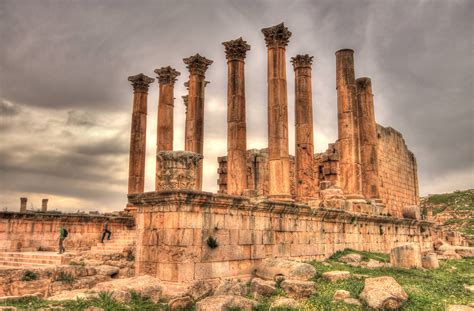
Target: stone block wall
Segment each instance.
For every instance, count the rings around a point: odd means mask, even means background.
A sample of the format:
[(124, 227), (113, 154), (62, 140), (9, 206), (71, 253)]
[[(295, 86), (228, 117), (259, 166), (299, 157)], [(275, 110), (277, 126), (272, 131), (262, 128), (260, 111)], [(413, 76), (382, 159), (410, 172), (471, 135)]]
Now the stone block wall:
[[(129, 195), (129, 203), (137, 208), (137, 228), (136, 273), (153, 275), (165, 281), (183, 281), (227, 277), (248, 277), (263, 258), (278, 257), (299, 260), (324, 259), (336, 251), (348, 248), (368, 251), (388, 253), (392, 247), (408, 242), (420, 243), (422, 249), (431, 250), (433, 246), (432, 235), (435, 228), (433, 223), (382, 216), (372, 216), (330, 208), (313, 209), (305, 205), (266, 201), (257, 203), (248, 198), (183, 190), (179, 191), (153, 192), (133, 195)], [(216, 241), (217, 247), (210, 248), (209, 236)]]
[(378, 152), (379, 184), (379, 189), (382, 201), (386, 204), (390, 213), (397, 217), (402, 217), (402, 210), (404, 206), (415, 205), (419, 205), (418, 179), (417, 174), (417, 166), (414, 154), (408, 150), (402, 135), (397, 131), (390, 127), (384, 127), (377, 124), (377, 131), (378, 143), (377, 148)]
[[(0, 251), (37, 251), (40, 247), (44, 250), (58, 250), (59, 229), (62, 223), (69, 232), (68, 237), (65, 242), (65, 246), (67, 250), (78, 249), (88, 249), (100, 241), (100, 237), (106, 217), (97, 215), (64, 214), (42, 213), (32, 213), (0, 212)], [(109, 217), (109, 227), (113, 234), (130, 229), (134, 227), (134, 219), (130, 217)]]

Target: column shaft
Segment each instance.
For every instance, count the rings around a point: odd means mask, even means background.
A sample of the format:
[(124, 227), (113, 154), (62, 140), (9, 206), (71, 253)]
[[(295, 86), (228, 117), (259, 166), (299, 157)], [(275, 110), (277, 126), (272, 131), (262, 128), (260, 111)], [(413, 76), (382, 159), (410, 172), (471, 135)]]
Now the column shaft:
[(155, 190), (157, 191), (161, 190), (158, 174), (160, 157), (158, 157), (158, 153), (162, 151), (173, 151), (173, 140), (174, 134), (173, 123), (174, 101), (174, 84), (180, 73), (169, 66), (167, 67), (163, 67), (154, 71), (157, 75), (159, 83), (158, 121), (157, 124), (157, 146), (156, 167)]
[(308, 55), (298, 55), (292, 58), (292, 61), (295, 72), (295, 132), (296, 178), (296, 201), (306, 201), (318, 197), (318, 172), (314, 162), (314, 145), (312, 107), (312, 92), (311, 69), (312, 57)]
[(337, 97), (338, 123), (339, 172), (338, 177), (340, 186), (345, 194), (359, 195), (362, 193), (361, 188), (360, 158), (360, 152), (358, 142), (359, 136), (357, 114), (357, 107), (355, 77), (354, 66), (353, 51), (347, 49), (336, 52), (336, 75)]
[(247, 149), (246, 136), (246, 119), (245, 96), (245, 83), (244, 68), (245, 64), (244, 59), (247, 51), (250, 50), (250, 46), (241, 38), (222, 43), (226, 49), (226, 55), (228, 67), (227, 107), (227, 158), (227, 193), (233, 195), (242, 195), (247, 187), (247, 158), (246, 153)]
[(367, 198), (379, 198), (379, 186), (378, 165), (377, 142), (376, 122), (375, 120), (373, 96), (371, 82), (370, 78), (360, 78), (356, 80), (357, 90), (358, 116), (360, 147), (362, 181), (362, 194)]
[[(186, 147), (186, 151), (191, 151), (203, 155), (204, 121), (204, 92), (206, 83), (205, 78), (205, 72), (212, 61), (209, 60), (197, 54), (183, 60), (190, 72), (189, 81), (188, 105), (187, 116), (189, 121), (188, 128), (188, 137), (186, 137), (187, 146)], [(196, 182), (196, 187), (198, 190), (202, 190), (202, 184), (203, 164), (201, 159), (198, 169), (198, 174)]]
[(133, 110), (132, 114), (131, 135), (130, 149), (129, 170), (128, 193), (131, 194), (144, 192), (145, 168), (146, 144), (146, 129), (147, 107), (147, 97), (149, 84), (155, 80), (142, 74), (134, 76), (128, 78), (131, 81), (134, 89)]
[(286, 52), (285, 48), (289, 41), (291, 34), (283, 24), (263, 29), (268, 50), (268, 122), (269, 186), (269, 198), (279, 200), (291, 200), (290, 179), (289, 154), (288, 129), (288, 112), (287, 93), (286, 70)]

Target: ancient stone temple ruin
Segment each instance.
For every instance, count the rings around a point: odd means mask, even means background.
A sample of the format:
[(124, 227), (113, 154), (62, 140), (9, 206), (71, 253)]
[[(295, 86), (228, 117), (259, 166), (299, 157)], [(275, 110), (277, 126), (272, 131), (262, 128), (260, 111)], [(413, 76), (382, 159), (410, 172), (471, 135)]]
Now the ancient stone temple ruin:
[[(338, 124), (338, 140), (323, 153), (314, 154), (312, 74), (313, 56), (297, 55), (290, 58), (294, 70), (296, 155), (289, 155), (286, 49), (293, 34), (283, 24), (261, 29), (267, 49), (268, 115), (268, 148), (260, 150), (247, 150), (245, 59), (252, 47), (242, 38), (223, 42), (227, 66), (227, 155), (219, 158), (219, 194), (202, 192), (202, 158), (204, 147), (204, 94), (206, 87), (205, 73), (213, 62), (199, 54), (183, 59), (189, 71), (189, 78), (185, 83), (189, 93), (182, 97), (186, 106), (185, 151), (172, 151), (172, 125), (173, 85), (179, 72), (169, 67), (155, 71), (160, 83), (157, 156), (156, 192), (129, 191), (127, 211), (135, 216), (137, 235), (136, 258), (136, 273), (153, 275), (168, 281), (187, 281), (212, 278), (249, 276), (262, 259), (273, 257), (290, 258), (298, 260), (326, 258), (336, 251), (348, 248), (388, 253), (394, 246), (407, 242), (415, 242), (425, 249), (432, 249), (434, 239), (438, 233), (431, 222), (421, 219), (418, 206), (418, 185), (415, 156), (407, 149), (401, 133), (378, 125), (375, 120), (371, 79), (355, 77), (354, 51), (347, 49), (336, 51), (336, 77)], [(145, 126), (132, 126), (130, 158), (142, 159), (145, 145)], [(141, 75), (130, 77), (137, 95), (136, 80), (140, 81), (142, 93), (154, 79)], [(130, 161), (130, 176), (136, 176), (135, 184), (143, 184), (144, 170), (137, 170), (136, 162)], [(134, 112), (146, 106), (146, 93), (134, 102)]]
[[(222, 58), (227, 60), (227, 155), (218, 158), (218, 193), (202, 192), (203, 171), (205, 91), (209, 83), (205, 76), (208, 69), (220, 70), (225, 77), (225, 68), (212, 68), (213, 61), (198, 54), (182, 59), (189, 73), (184, 83), (188, 92), (182, 98), (186, 106), (184, 151), (175, 151), (173, 147), (175, 85), (181, 73), (169, 66), (155, 69), (159, 86), (155, 186), (153, 191), (145, 192), (145, 169), (148, 90), (156, 80), (141, 73), (128, 78), (133, 88), (133, 96), (127, 207), (118, 215), (59, 214), (48, 210), (48, 199), (43, 200), (41, 212), (27, 211), (27, 197), (21, 198), (20, 213), (0, 212), (0, 265), (12, 266), (30, 260), (62, 264), (67, 256), (43, 254), (27, 255), (21, 252), (39, 250), (56, 250), (60, 225), (66, 226), (70, 234), (65, 247), (70, 251), (84, 251), (96, 260), (97, 252), (118, 251), (125, 254), (127, 264), (119, 268), (118, 276), (151, 275), (163, 281), (182, 282), (206, 279), (250, 276), (264, 259), (277, 257), (295, 260), (321, 260), (345, 248), (388, 253), (394, 247), (410, 242), (420, 246), (423, 252), (433, 250), (434, 242), (442, 240), (458, 246), (465, 243), (459, 234), (443, 232), (436, 224), (420, 216), (416, 159), (407, 147), (401, 134), (394, 129), (376, 124), (371, 78), (355, 78), (354, 51), (348, 49), (338, 50), (335, 55), (338, 139), (322, 153), (315, 152), (313, 113), (317, 107), (312, 100), (312, 67), (316, 60), (310, 55), (296, 55), (290, 58), (295, 82), (295, 155), (289, 155), (287, 67), (286, 49), (293, 34), (282, 24), (262, 29), (262, 44), (267, 46), (268, 120), (268, 149), (247, 150), (246, 100), (245, 60), (252, 47), (242, 38), (223, 42)], [(114, 236), (112, 243), (99, 244), (103, 223), (107, 219)]]

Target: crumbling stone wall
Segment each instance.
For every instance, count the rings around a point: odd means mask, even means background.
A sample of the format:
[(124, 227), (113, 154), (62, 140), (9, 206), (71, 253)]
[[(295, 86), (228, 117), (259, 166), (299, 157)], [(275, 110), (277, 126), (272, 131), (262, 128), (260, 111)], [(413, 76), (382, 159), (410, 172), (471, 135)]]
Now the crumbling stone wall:
[[(247, 150), (247, 184), (248, 188), (246, 194), (250, 196), (267, 196), (269, 191), (268, 186), (269, 173), (268, 164), (268, 148), (262, 149), (253, 149)], [(218, 193), (227, 193), (227, 156), (218, 157), (218, 178), (217, 182), (219, 187)], [(295, 156), (290, 155), (289, 159), (290, 167), (290, 192), (293, 197), (295, 194)]]
[(404, 206), (415, 205), (419, 205), (418, 179), (417, 174), (417, 166), (415, 157), (413, 153), (409, 151), (403, 138), (402, 134), (390, 127), (384, 127), (377, 124), (377, 131), (378, 143), (377, 148), (378, 152), (379, 188), (381, 198), (388, 208), (389, 213), (398, 217), (402, 217), (402, 210)]
[[(419, 205), (419, 198), (416, 160), (414, 155), (407, 147), (402, 135), (394, 129), (377, 125), (377, 135), (378, 139), (377, 148), (378, 156), (379, 190), (382, 201), (386, 206), (388, 214), (398, 217), (402, 217), (402, 207), (413, 205)], [(250, 190), (247, 194), (254, 196), (267, 196), (268, 164), (267, 149), (253, 149), (247, 151), (247, 167), (248, 185)], [(321, 190), (323, 190), (331, 185), (338, 185), (339, 165), (338, 143), (330, 144), (325, 152), (315, 154), (315, 165), (317, 166)], [(226, 193), (226, 175), (227, 157), (218, 158), (219, 166), (218, 171), (219, 177), (218, 181), (219, 193)], [(295, 196), (295, 166), (294, 157), (290, 155), (291, 194)]]
[(322, 259), (328, 257), (336, 251), (348, 248), (367, 251), (388, 253), (394, 246), (409, 242), (419, 243), (424, 250), (432, 250), (433, 245), (432, 240), (434, 225), (429, 222), (382, 216), (374, 216), (328, 208), (313, 209), (305, 205), (270, 201), (254, 202), (249, 198), (181, 190), (182, 191), (153, 192), (129, 195), (129, 204), (133, 204), (137, 209), (137, 228), (136, 273), (153, 275), (165, 281), (186, 281), (225, 277), (249, 276), (263, 258), (276, 257), (300, 260)]
[[(39, 249), (48, 250), (57, 250), (58, 246), (59, 233), (59, 229), (62, 223), (69, 232), (68, 237), (65, 242), (65, 246), (67, 250), (78, 249), (88, 249), (100, 241), (100, 237), (106, 217), (98, 215), (59, 214), (0, 212), (0, 251), (35, 251)], [(130, 217), (109, 217), (109, 227), (113, 234), (126, 230), (134, 226), (134, 219)]]

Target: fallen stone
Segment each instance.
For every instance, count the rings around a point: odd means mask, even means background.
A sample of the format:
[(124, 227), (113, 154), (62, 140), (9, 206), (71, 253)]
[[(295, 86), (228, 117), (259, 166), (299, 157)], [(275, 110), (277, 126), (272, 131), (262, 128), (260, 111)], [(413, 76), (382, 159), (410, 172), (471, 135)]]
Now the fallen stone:
[(474, 292), (474, 285), (469, 285), (465, 284), (463, 285), (465, 289), (471, 292)]
[(300, 308), (300, 304), (295, 300), (291, 298), (279, 297), (273, 301), (270, 307), (270, 311), (275, 310), (290, 310), (294, 309), (298, 310)]
[(455, 246), (455, 252), (461, 256), (461, 257), (465, 258), (474, 257), (474, 247)]
[(365, 279), (365, 285), (363, 290), (361, 294), (360, 293), (360, 298), (366, 302), (368, 306), (378, 309), (389, 309), (393, 310), (399, 308), (407, 300), (408, 296), (404, 290), (396, 281), (393, 277), (385, 276), (381, 276), (383, 277), (369, 278)]
[(349, 292), (345, 290), (337, 290), (333, 296), (333, 299), (336, 300), (343, 300), (347, 298), (350, 298), (350, 292)]
[(15, 311), (18, 309), (14, 306), (0, 306), (0, 310), (3, 311)]
[(362, 304), (358, 299), (354, 298), (347, 298), (342, 301), (347, 304), (352, 305), (362, 306)]
[(328, 281), (332, 282), (336, 282), (336, 281), (345, 279), (350, 278), (350, 272), (348, 271), (328, 271), (330, 272), (325, 272), (322, 274), (322, 278)]
[(362, 260), (362, 256), (359, 254), (355, 253), (352, 253), (345, 255), (340, 258), (339, 261), (346, 263), (360, 263)]
[(185, 283), (169, 282), (162, 281), (162, 291), (161, 295), (160, 300), (167, 301), (169, 301), (176, 298), (187, 296), (189, 296), (194, 299), (190, 294), (190, 289), (194, 284), (189, 285)]
[(370, 260), (363, 265), (369, 269), (373, 269), (385, 267), (387, 266), (386, 264), (379, 261), (372, 259), (368, 259)]
[(275, 294), (276, 292), (276, 285), (274, 281), (267, 281), (259, 278), (255, 278), (251, 280), (250, 288), (252, 293), (257, 296), (264, 296), (269, 297)]
[(106, 311), (102, 308), (92, 306), (90, 307), (89, 307), (83, 310), (86, 311)]
[(149, 298), (156, 303), (160, 299), (162, 290), (162, 285), (158, 279), (147, 275), (146, 275), (125, 279), (120, 279), (99, 283), (93, 288), (96, 292), (107, 291), (112, 292), (115, 298), (121, 301), (128, 301), (130, 298), (130, 292), (133, 291), (139, 294), (144, 297)]
[(474, 311), (474, 308), (471, 307), (466, 305), (449, 305), (447, 309), (447, 311)]
[(419, 219), (421, 218), (421, 214), (420, 207), (415, 205), (411, 206), (405, 206), (402, 210), (402, 214), (404, 218), (413, 219)]
[(311, 295), (315, 293), (315, 283), (311, 281), (289, 280), (285, 280), (281, 283), (281, 287), (288, 295), (289, 296), (293, 298), (307, 298), (311, 296)]
[(101, 275), (112, 276), (116, 274), (120, 271), (120, 268), (118, 267), (107, 265), (98, 265), (100, 266), (96, 266), (95, 269), (97, 272), (97, 274)]
[(261, 278), (269, 280), (276, 280), (276, 276), (282, 276), (286, 279), (307, 281), (314, 277), (316, 273), (316, 269), (310, 264), (276, 258), (270, 258), (268, 259), (264, 259), (258, 267), (256, 271), (256, 275)]
[(237, 309), (241, 310), (250, 311), (258, 305), (255, 301), (242, 297), (238, 296), (226, 295), (221, 295), (217, 296), (211, 296), (204, 299), (200, 301), (196, 304), (196, 311), (226, 311), (230, 309)]
[(55, 301), (75, 300), (80, 299), (86, 299), (98, 297), (98, 293), (94, 291), (87, 289), (77, 289), (79, 290), (65, 291), (50, 297), (46, 300)]
[(461, 255), (456, 252), (456, 248), (453, 246), (443, 241), (438, 241), (435, 245), (436, 251), (439, 256), (437, 257), (440, 259), (461, 259), (462, 257)]
[(421, 257), (421, 253), (420, 244), (409, 243), (395, 247), (391, 250), (390, 257), (390, 262), (392, 267), (411, 268), (421, 268), (422, 266)]
[(242, 296), (246, 296), (248, 293), (248, 287), (243, 281), (235, 279), (224, 279), (214, 291), (214, 295), (218, 296), (227, 295)]
[(439, 268), (439, 264), (438, 257), (436, 253), (428, 253), (422, 257), (422, 267), (428, 269), (435, 269)]
[(173, 311), (182, 310), (188, 310), (192, 309), (193, 304), (193, 300), (188, 296), (185, 296), (181, 297), (175, 298), (169, 301), (168, 306), (169, 310)]
[(195, 282), (190, 286), (190, 287), (187, 293), (194, 301), (198, 301), (202, 299), (212, 295), (214, 291), (214, 288), (211, 283), (203, 281), (204, 280), (200, 280)]

